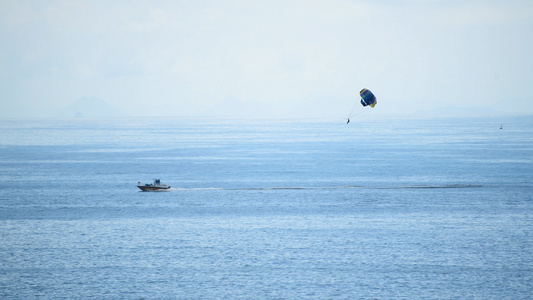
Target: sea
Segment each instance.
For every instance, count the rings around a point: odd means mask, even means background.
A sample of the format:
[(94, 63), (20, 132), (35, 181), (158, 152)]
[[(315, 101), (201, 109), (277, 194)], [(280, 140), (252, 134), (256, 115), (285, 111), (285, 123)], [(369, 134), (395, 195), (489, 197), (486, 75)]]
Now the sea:
[[(341, 119), (301, 118), (157, 118), (0, 120), (0, 299), (533, 299), (533, 116), (480, 118), (354, 118), (348, 125)], [(136, 185), (150, 183), (155, 179), (172, 186), (168, 191), (142, 192)]]

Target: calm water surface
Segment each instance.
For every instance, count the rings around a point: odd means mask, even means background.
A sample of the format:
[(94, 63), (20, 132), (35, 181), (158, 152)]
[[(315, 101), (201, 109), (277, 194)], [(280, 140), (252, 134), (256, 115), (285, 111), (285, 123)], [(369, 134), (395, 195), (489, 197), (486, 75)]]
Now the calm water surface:
[[(533, 117), (517, 117), (505, 119), (466, 119), (354, 121), (347, 126), (342, 121), (294, 119), (157, 119), (0, 121), (0, 299), (68, 298), (177, 299), (531, 299), (533, 288)], [(137, 181), (148, 182), (157, 177), (173, 188), (164, 192), (141, 192), (136, 187)]]

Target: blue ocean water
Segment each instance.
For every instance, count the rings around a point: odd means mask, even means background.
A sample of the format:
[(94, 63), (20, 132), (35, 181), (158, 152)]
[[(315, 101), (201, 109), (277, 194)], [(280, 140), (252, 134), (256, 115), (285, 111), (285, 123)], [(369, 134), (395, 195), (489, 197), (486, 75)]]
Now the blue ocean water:
[[(500, 119), (353, 120), (348, 126), (340, 120), (306, 119), (229, 119), (173, 118), (143, 119), (1, 120), (0, 126), (0, 299), (66, 298), (170, 299), (531, 299), (533, 291), (533, 117), (516, 117)], [(150, 182), (156, 177), (173, 188), (164, 192), (142, 192), (136, 187), (137, 181)]]

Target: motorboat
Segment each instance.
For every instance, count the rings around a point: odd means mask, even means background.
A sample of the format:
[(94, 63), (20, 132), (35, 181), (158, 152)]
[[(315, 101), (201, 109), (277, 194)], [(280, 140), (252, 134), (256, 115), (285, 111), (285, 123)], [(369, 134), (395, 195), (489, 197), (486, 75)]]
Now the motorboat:
[(137, 187), (143, 191), (148, 191), (167, 190), (171, 188), (171, 187), (172, 186), (168, 185), (161, 184), (160, 179), (155, 179), (153, 183), (141, 184), (141, 182), (139, 180)]

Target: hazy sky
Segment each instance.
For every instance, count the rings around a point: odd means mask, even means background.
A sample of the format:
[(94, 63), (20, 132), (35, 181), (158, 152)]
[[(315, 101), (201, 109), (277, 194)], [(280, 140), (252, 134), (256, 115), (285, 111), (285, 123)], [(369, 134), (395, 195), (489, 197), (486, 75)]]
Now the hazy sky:
[(378, 98), (378, 104), (372, 112), (381, 114), (424, 113), (455, 109), (474, 114), (478, 112), (533, 113), (533, 1), (529, 0), (417, 0), (393, 1), (355, 0), (293, 1), (289, 0), (249, 1), (72, 1), (42, 1), (0, 0), (0, 116), (40, 117), (55, 116), (77, 100), (87, 97), (100, 98), (131, 116), (234, 115), (318, 115), (342, 117), (348, 114), (362, 87), (370, 88)]

